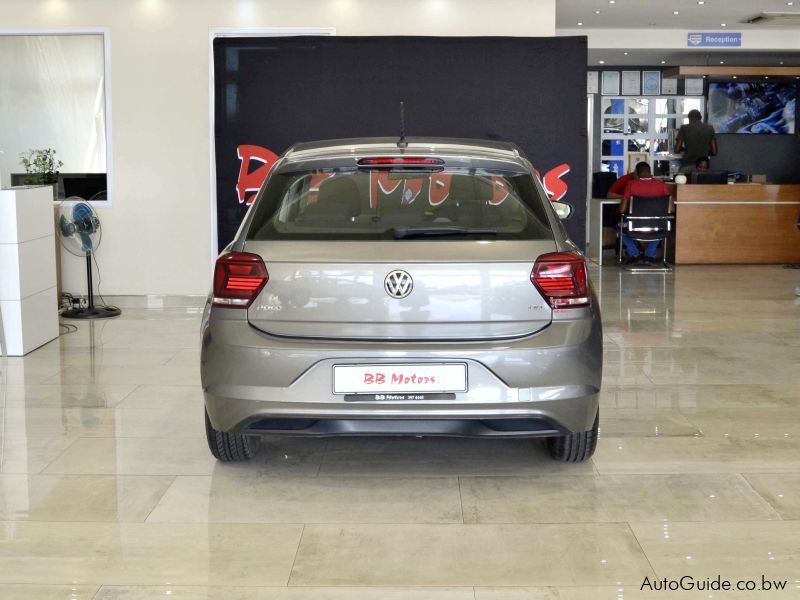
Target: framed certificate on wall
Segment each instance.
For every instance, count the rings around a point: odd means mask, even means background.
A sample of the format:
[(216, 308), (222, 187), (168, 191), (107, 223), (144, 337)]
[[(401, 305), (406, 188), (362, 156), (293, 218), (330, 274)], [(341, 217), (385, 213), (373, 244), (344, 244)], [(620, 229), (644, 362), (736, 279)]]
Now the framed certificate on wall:
[(644, 71), (642, 75), (642, 86), (644, 95), (661, 95), (661, 75), (660, 71)]
[(622, 95), (640, 95), (640, 71), (622, 71)]
[(678, 87), (677, 86), (677, 78), (664, 78), (662, 81), (662, 86), (661, 93), (665, 95), (672, 95), (677, 94)]
[(620, 91), (620, 71), (603, 71), (602, 76), (602, 95), (619, 95)]

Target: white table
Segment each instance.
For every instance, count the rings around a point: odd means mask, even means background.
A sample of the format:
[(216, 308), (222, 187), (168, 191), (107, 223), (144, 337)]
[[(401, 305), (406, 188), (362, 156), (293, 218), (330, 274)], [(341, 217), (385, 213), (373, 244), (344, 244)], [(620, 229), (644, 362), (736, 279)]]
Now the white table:
[(587, 220), (589, 224), (586, 248), (586, 254), (588, 258), (602, 265), (603, 245), (603, 226), (602, 221), (603, 207), (606, 205), (613, 205), (617, 206), (621, 203), (619, 199), (600, 199), (592, 198), (589, 202), (588, 210), (589, 212)]
[(0, 310), (2, 314), (6, 353), (11, 356), (22, 356), (57, 337), (59, 332), (54, 241), (53, 196), (52, 186), (32, 186), (0, 190)]

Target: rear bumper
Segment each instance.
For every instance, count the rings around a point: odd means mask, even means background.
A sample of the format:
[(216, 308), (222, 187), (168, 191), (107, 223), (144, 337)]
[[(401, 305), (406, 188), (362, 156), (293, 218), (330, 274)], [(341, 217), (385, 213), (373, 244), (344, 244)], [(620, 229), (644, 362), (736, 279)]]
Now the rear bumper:
[[(213, 427), (221, 431), (307, 435), (446, 435), (474, 437), (520, 437), (549, 436), (591, 429), (597, 411), (602, 369), (602, 334), (599, 316), (589, 309), (578, 319), (557, 320), (537, 334), (516, 340), (454, 343), (403, 343), (331, 342), (277, 338), (254, 329), (237, 312), (221, 309), (204, 321), (201, 362), (201, 373), (207, 411)], [(332, 393), (331, 378), (333, 364), (466, 361), (470, 390), (449, 400), (397, 401), (349, 401)]]

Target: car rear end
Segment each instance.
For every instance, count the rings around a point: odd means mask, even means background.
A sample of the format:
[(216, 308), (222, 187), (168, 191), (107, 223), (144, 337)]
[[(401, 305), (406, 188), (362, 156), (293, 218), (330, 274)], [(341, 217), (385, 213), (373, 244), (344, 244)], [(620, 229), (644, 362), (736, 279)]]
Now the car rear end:
[(201, 369), (209, 430), (243, 443), (248, 435), (282, 433), (298, 435), (446, 435), (499, 437), (566, 436), (595, 429), (603, 357), (601, 323), (584, 261), (568, 239), (529, 163), (512, 146), (414, 140), (404, 149), (387, 140), (296, 146), (280, 159), (260, 191), (237, 236), (217, 262), (213, 290), (204, 316)]

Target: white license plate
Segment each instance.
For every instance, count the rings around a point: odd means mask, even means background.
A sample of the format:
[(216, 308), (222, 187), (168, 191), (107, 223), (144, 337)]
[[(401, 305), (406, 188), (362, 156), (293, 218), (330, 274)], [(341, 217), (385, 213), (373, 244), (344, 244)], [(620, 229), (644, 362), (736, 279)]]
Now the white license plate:
[(441, 364), (390, 364), (368, 365), (333, 365), (333, 394), (373, 394), (380, 393), (425, 392), (429, 393), (440, 392), (467, 392), (467, 365), (463, 363), (445, 363)]

